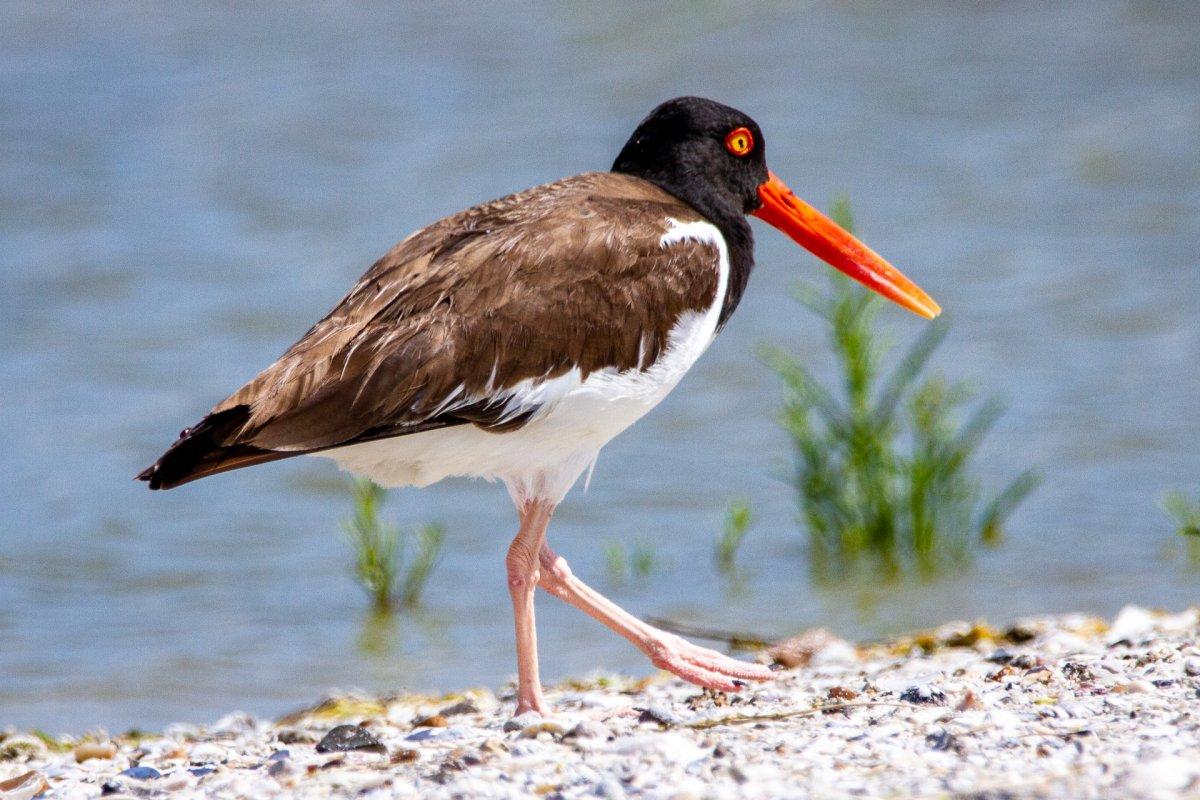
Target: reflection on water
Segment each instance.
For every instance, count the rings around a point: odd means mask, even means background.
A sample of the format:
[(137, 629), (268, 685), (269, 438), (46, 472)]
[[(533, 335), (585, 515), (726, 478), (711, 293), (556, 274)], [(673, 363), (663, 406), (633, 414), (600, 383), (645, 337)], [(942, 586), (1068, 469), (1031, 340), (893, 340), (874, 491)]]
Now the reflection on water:
[[(308, 702), (330, 687), (386, 689), (499, 685), (514, 669), (502, 557), (516, 520), (502, 488), (462, 482), (394, 495), (387, 508), (401, 526), (435, 519), (447, 528), (445, 553), (417, 616), (367, 624), (337, 522), (349, 511), (331, 466), (319, 460), (271, 465), (152, 495), (131, 479), (177, 432), (279, 353), (331, 305), (366, 266), (411, 229), (474, 201), (609, 163), (631, 128), (660, 99), (700, 93), (744, 107), (765, 127), (773, 169), (815, 203), (847, 192), (865, 240), (933, 292), (954, 321), (936, 366), (1010, 402), (979, 458), (989, 485), (1038, 463), (1047, 481), (1010, 523), (1006, 542), (960, 574), (894, 586), (812, 585), (791, 491), (772, 476), (787, 469), (788, 443), (774, 422), (780, 388), (755, 355), (761, 342), (780, 343), (825, 370), (820, 326), (788, 298), (788, 285), (819, 268), (773, 231), (759, 230), (759, 265), (738, 315), (675, 395), (602, 454), (590, 491), (571, 494), (550, 534), (584, 579), (603, 584), (605, 541), (652, 543), (664, 569), (612, 592), (631, 611), (709, 626), (786, 633), (812, 624), (863, 637), (963, 617), (1080, 609), (1112, 614), (1123, 601), (1176, 606), (1194, 601), (1196, 580), (1156, 503), (1166, 486), (1200, 484), (1200, 268), (1200, 18), (1191, 5), (1077, 1), (1036, 8), (989, 4), (812, 3), (759, 9), (697, 4), (531, 12), (519, 6), (377, 8), (294, 4), (234, 11), (222, 4), (88, 7), (8, 2), (0, 12), (0, 460), (0, 724), (62, 728), (158, 726), (175, 719), (213, 719), (235, 707), (269, 715)], [(645, 673), (648, 665), (626, 643), (550, 598), (538, 605), (544, 672), (549, 681), (600, 666)], [(744, 591), (728, 592), (709, 557), (729, 498), (747, 497), (758, 519), (738, 556), (750, 577)], [(897, 340), (909, 341), (921, 324), (892, 311)]]

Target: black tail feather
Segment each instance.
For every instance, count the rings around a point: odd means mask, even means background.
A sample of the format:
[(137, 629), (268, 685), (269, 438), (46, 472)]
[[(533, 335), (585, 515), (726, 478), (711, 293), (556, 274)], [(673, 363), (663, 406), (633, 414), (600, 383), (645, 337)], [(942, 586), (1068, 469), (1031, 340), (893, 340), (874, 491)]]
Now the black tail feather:
[(137, 475), (137, 479), (148, 483), (151, 490), (169, 489), (200, 478), (238, 468), (285, 458), (301, 453), (272, 451), (245, 444), (224, 445), (220, 442), (230, 441), (234, 432), (244, 426), (249, 417), (249, 407), (241, 405), (208, 416), (194, 427), (183, 431), (180, 436), (155, 463)]

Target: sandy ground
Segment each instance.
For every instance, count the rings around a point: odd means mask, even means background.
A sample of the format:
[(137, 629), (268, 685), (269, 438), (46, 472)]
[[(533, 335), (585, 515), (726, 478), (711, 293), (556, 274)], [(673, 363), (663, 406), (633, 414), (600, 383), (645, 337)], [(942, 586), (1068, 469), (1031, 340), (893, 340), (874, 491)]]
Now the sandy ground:
[(443, 696), (337, 696), (273, 722), (234, 713), (209, 726), (176, 724), (155, 736), (109, 736), (101, 731), (77, 738), (53, 739), (8, 730), (0, 733), (0, 799), (182, 796), (186, 797), (679, 798), (769, 797), (1110, 798), (1200, 798), (1200, 608), (1170, 615), (1128, 606), (1111, 622), (1077, 615), (1023, 620), (1004, 630), (963, 622), (888, 642), (853, 645), (816, 630), (776, 647), (772, 656), (789, 667), (774, 681), (735, 696), (709, 693), (667, 677), (635, 682), (612, 676), (593, 676), (552, 689), (553, 719), (507, 720), (510, 699), (485, 691)]

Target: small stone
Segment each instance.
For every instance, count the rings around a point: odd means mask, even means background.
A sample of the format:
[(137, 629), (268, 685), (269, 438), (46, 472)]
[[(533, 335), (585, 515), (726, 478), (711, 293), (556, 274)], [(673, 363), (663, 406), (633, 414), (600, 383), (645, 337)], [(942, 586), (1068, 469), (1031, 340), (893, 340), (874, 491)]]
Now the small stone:
[(1095, 675), (1086, 665), (1073, 662), (1068, 662), (1063, 665), (1062, 670), (1064, 676), (1069, 679), (1078, 683), (1087, 683), (1095, 680)]
[(7, 800), (28, 800), (50, 789), (50, 787), (43, 773), (36, 771), (28, 771), (13, 778), (0, 782), (0, 796)]
[(941, 752), (949, 750), (955, 747), (957, 743), (955, 737), (943, 728), (937, 731), (926, 735), (925, 739), (926, 743), (932, 750)]
[(251, 733), (257, 729), (258, 721), (252, 716), (243, 712), (234, 712), (223, 717), (212, 725), (212, 731), (219, 733)]
[(1121, 694), (1126, 694), (1152, 692), (1155, 688), (1153, 684), (1143, 679), (1135, 679), (1130, 681), (1117, 684), (1111, 687), (1110, 692)]
[(655, 723), (667, 727), (673, 727), (683, 722), (677, 715), (665, 708), (658, 706), (650, 706), (650, 707), (634, 709), (639, 711), (638, 723)]
[(101, 796), (107, 796), (121, 793), (123, 790), (123, 786), (118, 782), (110, 780), (103, 783), (101, 787)]
[(543, 733), (548, 734), (553, 737), (557, 737), (561, 738), (565, 732), (563, 728), (555, 722), (547, 720), (542, 720), (523, 729), (520, 733), (520, 738), (529, 739), (536, 739)]
[(213, 773), (216, 771), (213, 767), (209, 767), (194, 767), (187, 770), (190, 774), (198, 778), (200, 778)]
[(287, 728), (279, 731), (276, 736), (279, 743), (287, 745), (302, 744), (310, 744), (316, 741), (316, 737), (307, 731), (296, 729)]
[(596, 787), (595, 792), (599, 797), (606, 798), (606, 800), (625, 800), (627, 794), (617, 779), (610, 775), (604, 776)]
[(771, 644), (766, 653), (774, 663), (790, 668), (806, 666), (822, 651), (838, 643), (845, 644), (842, 640), (821, 627), (805, 631), (797, 636)]
[(187, 773), (180, 771), (175, 771), (164, 776), (160, 782), (155, 785), (155, 790), (168, 793), (180, 791), (188, 787), (189, 783), (189, 779)]
[(397, 764), (416, 762), (421, 756), (418, 750), (407, 748), (399, 748), (390, 756), (390, 764)]
[(117, 748), (111, 743), (84, 742), (75, 747), (73, 751), (74, 760), (79, 764), (91, 759), (111, 759), (115, 757), (117, 753)]
[(1135, 765), (1126, 776), (1125, 783), (1128, 788), (1135, 791), (1138, 797), (1176, 797), (1200, 776), (1200, 767), (1194, 759), (1177, 756), (1166, 756)]
[(688, 764), (706, 758), (708, 753), (688, 738), (674, 732), (654, 732), (638, 736), (627, 737), (619, 740), (616, 749), (617, 753), (647, 760), (658, 760), (672, 764)]
[(445, 728), (420, 728), (404, 738), (408, 741), (417, 742), (430, 741), (453, 741), (468, 735), (470, 729), (458, 725)]
[(1183, 666), (1185, 675), (1193, 677), (1200, 676), (1200, 658), (1190, 657), (1185, 660)]
[(268, 768), (268, 774), (272, 777), (278, 779), (286, 777), (294, 772), (294, 768), (288, 759), (273, 761)]
[(228, 759), (228, 752), (222, 747), (210, 742), (206, 742), (197, 745), (192, 748), (189, 754), (190, 761), (194, 764), (204, 764), (208, 763), (215, 764), (225, 763)]
[(1124, 607), (1118, 614), (1108, 632), (1107, 640), (1111, 646), (1124, 642), (1138, 642), (1145, 641), (1151, 634), (1155, 627), (1155, 617), (1145, 609), (1131, 605)]
[(446, 717), (478, 713), (480, 710), (476, 703), (470, 698), (465, 699), (445, 707), (438, 712), (439, 716)]
[(1004, 639), (1016, 644), (1023, 644), (1032, 640), (1037, 637), (1039, 630), (1031, 623), (1027, 623), (1019, 622), (1007, 629), (1002, 635)]
[(541, 715), (534, 711), (529, 711), (511, 718), (505, 721), (502, 729), (506, 732), (520, 731), (529, 726), (541, 721)]
[(413, 727), (443, 728), (448, 726), (449, 722), (443, 714), (435, 714), (417, 719), (413, 724)]
[(987, 657), (986, 661), (993, 663), (1003, 665), (1010, 663), (1015, 657), (1011, 652), (1000, 647)]
[(1035, 669), (1043, 666), (1043, 662), (1041, 658), (1031, 654), (1021, 654), (1013, 658), (1009, 663), (1016, 669), (1028, 670)]
[(278, 761), (290, 759), (291, 755), (289, 750), (284, 749), (282, 750), (278, 750), (270, 754), (267, 759), (269, 761)]
[(858, 697), (858, 692), (843, 686), (833, 686), (827, 692), (827, 697), (831, 700), (843, 702), (853, 700)]
[(605, 726), (594, 720), (582, 720), (565, 733), (563, 739), (592, 739), (607, 738), (610, 732)]
[(377, 738), (360, 725), (339, 725), (328, 732), (317, 744), (315, 749), (319, 753), (359, 751), (377, 753), (383, 755), (387, 755), (387, 749)]
[(972, 690), (968, 689), (964, 694), (954, 708), (958, 711), (965, 711), (982, 709), (984, 705), (978, 696)]
[(119, 775), (138, 780), (153, 780), (161, 777), (161, 773), (152, 767), (138, 765), (131, 767), (119, 773)]
[(946, 704), (946, 695), (941, 691), (927, 685), (919, 685), (915, 686), (911, 686), (902, 692), (899, 699), (902, 701), (917, 704), (924, 704), (929, 705), (933, 704), (942, 705)]

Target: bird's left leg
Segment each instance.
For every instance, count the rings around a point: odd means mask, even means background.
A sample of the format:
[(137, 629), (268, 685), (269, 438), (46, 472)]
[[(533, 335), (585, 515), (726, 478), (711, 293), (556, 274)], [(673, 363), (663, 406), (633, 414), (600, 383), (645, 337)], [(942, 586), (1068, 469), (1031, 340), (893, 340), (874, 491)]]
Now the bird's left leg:
[(628, 640), (649, 657), (654, 665), (699, 686), (725, 691), (736, 691), (745, 685), (740, 679), (764, 681), (775, 677), (772, 670), (764, 665), (743, 662), (713, 650), (695, 645), (676, 635), (656, 628), (638, 619), (609, 600), (575, 576), (565, 560), (543, 542), (540, 552), (540, 587), (586, 613)]
[(521, 528), (509, 547), (506, 557), (507, 578), (514, 614), (518, 668), (518, 690), (516, 716), (531, 711), (546, 715), (546, 708), (539, 677), (534, 602), (534, 596), (540, 577), (539, 553), (544, 543), (546, 530), (555, 507), (552, 503), (542, 500), (526, 500), (518, 505)]

